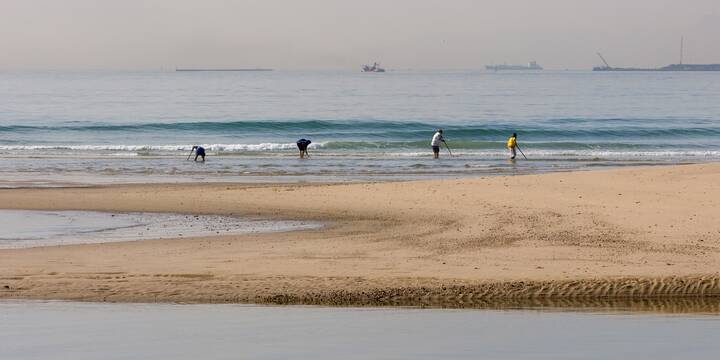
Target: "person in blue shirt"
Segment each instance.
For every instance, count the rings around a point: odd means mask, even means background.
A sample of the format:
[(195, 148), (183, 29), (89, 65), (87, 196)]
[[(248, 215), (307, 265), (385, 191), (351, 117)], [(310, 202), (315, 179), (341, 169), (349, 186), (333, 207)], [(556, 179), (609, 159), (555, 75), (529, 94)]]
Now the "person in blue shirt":
[(198, 162), (198, 157), (201, 157), (201, 162), (205, 162), (205, 155), (206, 157), (205, 149), (201, 146), (193, 146), (192, 150), (194, 150), (196, 155), (194, 161)]

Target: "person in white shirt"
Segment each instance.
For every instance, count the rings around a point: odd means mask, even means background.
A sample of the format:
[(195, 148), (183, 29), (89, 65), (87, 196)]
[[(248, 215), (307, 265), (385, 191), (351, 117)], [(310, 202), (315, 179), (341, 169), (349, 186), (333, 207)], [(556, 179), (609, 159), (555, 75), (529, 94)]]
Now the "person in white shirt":
[(442, 134), (443, 134), (443, 130), (442, 129), (438, 129), (432, 138), (431, 144), (433, 151), (433, 155), (435, 159), (439, 158), (440, 147), (440, 143), (445, 141)]

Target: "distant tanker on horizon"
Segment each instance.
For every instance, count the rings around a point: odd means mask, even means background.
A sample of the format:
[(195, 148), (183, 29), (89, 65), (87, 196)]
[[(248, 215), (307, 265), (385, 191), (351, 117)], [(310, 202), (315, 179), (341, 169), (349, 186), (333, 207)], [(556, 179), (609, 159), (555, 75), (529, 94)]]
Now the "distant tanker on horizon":
[(487, 65), (486, 70), (500, 71), (505, 70), (544, 70), (540, 65), (538, 65), (536, 61), (532, 61), (525, 65), (509, 65), (505, 64), (499, 65)]

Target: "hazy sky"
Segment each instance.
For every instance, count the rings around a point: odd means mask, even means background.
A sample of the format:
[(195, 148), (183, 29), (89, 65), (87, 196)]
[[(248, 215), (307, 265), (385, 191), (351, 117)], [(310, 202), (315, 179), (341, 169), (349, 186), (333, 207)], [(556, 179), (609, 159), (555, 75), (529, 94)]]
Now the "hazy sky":
[(613, 66), (657, 66), (678, 62), (680, 36), (685, 35), (685, 63), (720, 63), (720, 0), (358, 0), (0, 0), (0, 69), (43, 68), (110, 68), (235, 67), (269, 67), (283, 69), (314, 68), (357, 68), (363, 63), (376, 60), (391, 68), (476, 68), (493, 63), (522, 63), (535, 59), (546, 67), (585, 69), (601, 63), (595, 54), (599, 50)]

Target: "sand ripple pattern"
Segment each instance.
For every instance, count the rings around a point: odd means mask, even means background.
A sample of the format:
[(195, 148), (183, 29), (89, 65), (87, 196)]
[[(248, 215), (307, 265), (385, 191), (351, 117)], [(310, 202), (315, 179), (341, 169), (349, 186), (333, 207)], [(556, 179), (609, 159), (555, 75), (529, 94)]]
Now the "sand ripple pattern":
[[(469, 283), (458, 285), (443, 285), (444, 281), (436, 279), (425, 279), (431, 286), (399, 286), (403, 281), (392, 280), (353, 278), (317, 278), (313, 277), (291, 278), (280, 277), (272, 279), (235, 277), (223, 278), (200, 274), (100, 274), (72, 275), (51, 274), (0, 278), (0, 298), (47, 298), (47, 294), (53, 294), (53, 298), (87, 301), (208, 303), (250, 303), (288, 305), (361, 306), (401, 306), (457, 308), (531, 308), (544, 307), (574, 309), (621, 309), (672, 313), (695, 312), (720, 313), (720, 275), (649, 278), (630, 278), (554, 281), (520, 281)], [(279, 283), (293, 284), (282, 288), (269, 285)], [(155, 290), (143, 292), (137, 288), (150, 288)], [(352, 286), (359, 283), (363, 286)]]
[(293, 295), (285, 294), (263, 298), (263, 302), (281, 304), (358, 305), (470, 307), (509, 304), (527, 305), (538, 304), (565, 306), (575, 306), (593, 304), (601, 306), (619, 302), (629, 304), (650, 300), (669, 302), (686, 301), (693, 298), (703, 298), (715, 305), (720, 304), (720, 278), (716, 276), (694, 277), (638, 278), (581, 280), (573, 281), (517, 281), (434, 287), (409, 287), (385, 288), (369, 291), (333, 291)]

